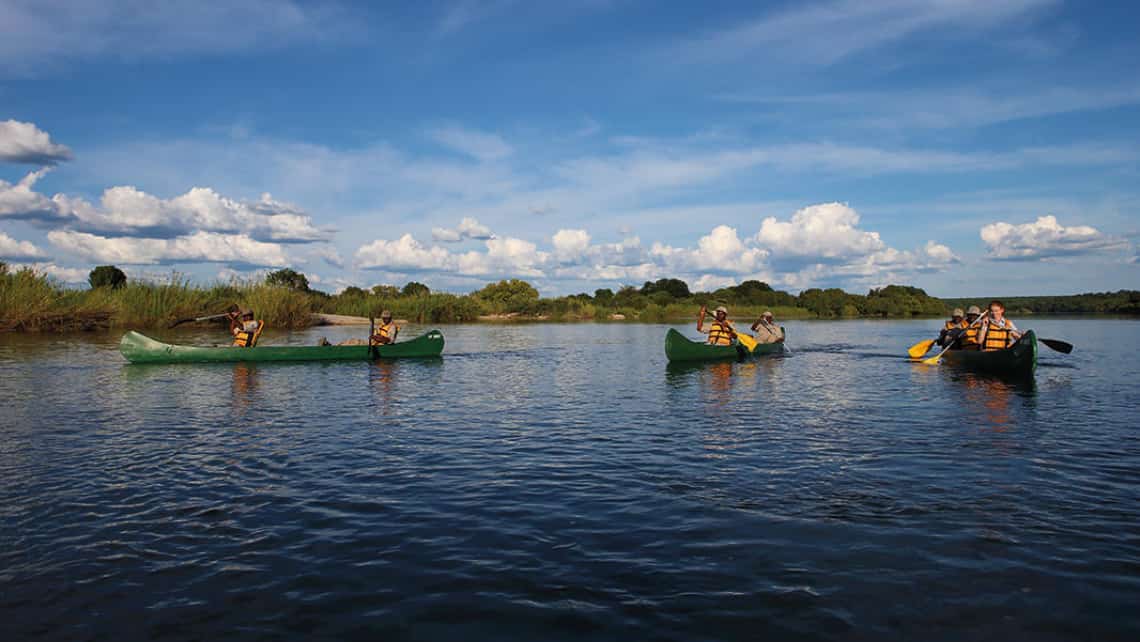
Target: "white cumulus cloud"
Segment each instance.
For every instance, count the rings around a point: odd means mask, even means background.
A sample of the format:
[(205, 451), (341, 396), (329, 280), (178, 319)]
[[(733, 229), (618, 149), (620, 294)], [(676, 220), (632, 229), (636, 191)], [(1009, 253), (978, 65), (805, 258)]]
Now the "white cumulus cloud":
[(48, 240), (58, 248), (70, 254), (95, 262), (132, 265), (175, 263), (202, 263), (213, 262), (256, 266), (277, 267), (288, 265), (289, 261), (280, 245), (258, 241), (243, 235), (199, 232), (170, 239), (119, 237), (107, 237), (70, 230), (56, 230), (48, 233)]
[(71, 151), (67, 146), (52, 142), (49, 134), (41, 130), (33, 123), (14, 120), (0, 121), (0, 162), (7, 162), (46, 165), (50, 165), (62, 161), (70, 160), (73, 156)]
[(52, 262), (36, 262), (32, 263), (18, 264), (12, 265), (13, 269), (30, 269), (37, 273), (50, 277), (67, 284), (84, 284), (88, 282), (89, 270), (67, 267), (58, 265)]
[(805, 207), (795, 212), (789, 221), (780, 221), (773, 217), (768, 217), (762, 221), (760, 230), (754, 238), (758, 245), (768, 248), (775, 257), (806, 257), (818, 261), (840, 261), (858, 256), (864, 256), (883, 249), (885, 245), (877, 232), (864, 231), (857, 228), (860, 218), (855, 210), (844, 204), (834, 202)]
[(405, 234), (396, 240), (376, 240), (359, 248), (356, 253), (356, 261), (358, 266), (365, 269), (381, 269), (399, 271), (445, 271), (453, 268), (455, 264), (454, 256), (445, 249), (437, 246), (429, 248), (416, 241), (411, 234)]
[(19, 181), (13, 184), (0, 179), (0, 218), (32, 220), (47, 223), (56, 223), (67, 219), (68, 215), (62, 213), (66, 209), (61, 203), (33, 190), (35, 183), (49, 171), (47, 167), (31, 172)]
[(117, 186), (104, 190), (99, 208), (83, 199), (57, 194), (50, 198), (34, 190), (35, 183), (48, 171), (44, 168), (30, 173), (14, 185), (0, 180), (0, 218), (25, 219), (37, 224), (57, 226), (60, 222), (81, 231), (145, 237), (171, 238), (201, 231), (245, 235), (260, 241), (291, 242), (314, 242), (323, 240), (328, 235), (315, 227), (310, 217), (291, 204), (281, 202), (264, 193), (258, 201), (244, 202), (222, 196), (210, 188), (195, 187), (184, 194), (170, 199), (163, 199), (129, 186)]
[(44, 252), (30, 242), (17, 240), (0, 231), (0, 258), (9, 261), (35, 261), (45, 258)]
[(1040, 216), (1033, 223), (1015, 224), (996, 222), (983, 226), (980, 231), (980, 237), (987, 247), (990, 257), (999, 260), (1024, 261), (1119, 251), (1128, 248), (1128, 241), (1105, 234), (1090, 226), (1062, 226), (1053, 215)]
[(487, 240), (494, 237), (490, 229), (486, 226), (479, 223), (477, 219), (470, 217), (463, 217), (456, 228), (449, 228), (433, 227), (432, 232), (432, 239), (437, 242), (459, 242), (466, 239), (481, 240)]
[(652, 246), (649, 254), (668, 268), (679, 274), (702, 272), (725, 275), (736, 274), (749, 274), (757, 271), (765, 265), (768, 253), (765, 249), (748, 246), (739, 236), (736, 229), (725, 225), (718, 225), (709, 234), (700, 238), (695, 249), (677, 248), (657, 243)]

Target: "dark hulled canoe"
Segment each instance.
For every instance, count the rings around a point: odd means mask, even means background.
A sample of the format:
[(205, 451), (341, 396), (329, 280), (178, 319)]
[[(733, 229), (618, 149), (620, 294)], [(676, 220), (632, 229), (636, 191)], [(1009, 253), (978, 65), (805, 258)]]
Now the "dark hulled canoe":
[(724, 346), (709, 345), (703, 342), (692, 341), (674, 329), (669, 329), (666, 335), (665, 344), (665, 350), (667, 358), (670, 362), (697, 361), (706, 361), (740, 359), (752, 356), (781, 353), (784, 349), (784, 343), (758, 344), (754, 351), (750, 352), (743, 346), (739, 344)]
[(964, 350), (949, 350), (943, 355), (942, 360), (959, 367), (990, 373), (1014, 375), (1032, 375), (1036, 369), (1038, 352), (1037, 339), (1033, 330), (1027, 330), (1020, 340), (1005, 350), (986, 351)]
[[(370, 358), (368, 345), (350, 346), (260, 346), (251, 348), (231, 347), (201, 347), (166, 344), (131, 330), (122, 337), (119, 350), (127, 360), (133, 363), (191, 363), (299, 361), (366, 360)], [(436, 329), (410, 340), (376, 347), (375, 356), (379, 358), (412, 358), (439, 357), (444, 347), (444, 336)]]

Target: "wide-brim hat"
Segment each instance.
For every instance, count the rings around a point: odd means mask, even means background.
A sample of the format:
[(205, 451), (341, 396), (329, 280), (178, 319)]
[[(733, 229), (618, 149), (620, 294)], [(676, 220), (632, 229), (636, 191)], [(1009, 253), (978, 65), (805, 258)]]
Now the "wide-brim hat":
[(967, 314), (976, 315), (981, 315), (981, 310), (976, 305), (970, 306), (967, 310)]
[(722, 312), (726, 314), (729, 312), (725, 306), (718, 306), (715, 310), (714, 312), (718, 313)]
[(963, 310), (960, 308), (955, 308), (952, 313), (953, 318), (954, 317), (960, 317), (964, 316)]

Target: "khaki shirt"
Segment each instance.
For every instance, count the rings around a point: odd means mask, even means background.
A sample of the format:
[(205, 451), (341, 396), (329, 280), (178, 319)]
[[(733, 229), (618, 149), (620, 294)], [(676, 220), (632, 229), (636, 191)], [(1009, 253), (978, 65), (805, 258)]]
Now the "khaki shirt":
[(784, 340), (784, 334), (783, 329), (776, 325), (770, 325), (764, 322), (760, 322), (756, 328), (756, 339), (758, 343), (774, 343)]

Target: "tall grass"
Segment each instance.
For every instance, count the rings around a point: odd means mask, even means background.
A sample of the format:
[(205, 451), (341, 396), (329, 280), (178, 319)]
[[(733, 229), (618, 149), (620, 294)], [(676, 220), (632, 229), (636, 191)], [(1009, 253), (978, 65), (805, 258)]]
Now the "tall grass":
[(65, 288), (47, 277), (26, 268), (15, 272), (0, 271), (0, 331), (65, 331), (90, 329), (163, 327), (177, 319), (223, 313), (233, 304), (249, 306), (273, 328), (298, 328), (308, 326), (315, 302), (309, 295), (282, 287), (245, 283), (216, 284), (209, 287), (198, 287), (176, 274), (166, 283), (134, 282), (118, 289), (102, 288), (79, 290)]

